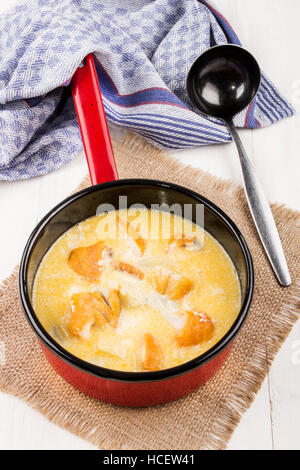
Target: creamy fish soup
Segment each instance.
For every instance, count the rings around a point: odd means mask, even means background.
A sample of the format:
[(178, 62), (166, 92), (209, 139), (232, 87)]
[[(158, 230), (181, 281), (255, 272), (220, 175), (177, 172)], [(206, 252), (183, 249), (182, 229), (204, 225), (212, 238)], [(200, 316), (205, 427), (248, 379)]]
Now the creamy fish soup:
[(169, 368), (188, 361), (205, 352), (218, 342), (230, 328), (237, 317), (240, 307), (240, 285), (233, 263), (222, 247), (210, 234), (188, 220), (169, 213), (144, 209), (137, 211), (129, 209), (112, 212), (87, 219), (65, 232), (52, 246), (42, 260), (35, 279), (33, 294), (33, 306), (40, 321), (49, 334), (69, 352), (84, 360), (106, 368), (123, 371), (152, 371)]

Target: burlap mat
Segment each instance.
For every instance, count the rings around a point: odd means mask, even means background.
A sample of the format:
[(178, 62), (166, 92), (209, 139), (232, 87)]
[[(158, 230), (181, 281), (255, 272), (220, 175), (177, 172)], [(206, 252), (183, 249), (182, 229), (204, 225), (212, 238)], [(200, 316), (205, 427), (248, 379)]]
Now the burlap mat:
[(278, 205), (272, 206), (291, 272), (293, 284), (289, 289), (280, 288), (275, 280), (254, 229), (242, 190), (203, 172), (184, 166), (139, 138), (129, 134), (122, 143), (114, 146), (120, 177), (156, 178), (184, 185), (206, 196), (228, 213), (237, 224), (246, 238), (254, 259), (256, 278), (255, 296), (247, 322), (237, 338), (229, 359), (217, 375), (202, 388), (185, 398), (164, 406), (142, 409), (128, 409), (107, 405), (85, 396), (68, 385), (54, 372), (45, 359), (35, 336), (24, 317), (18, 298), (18, 284), (16, 272), (4, 281), (0, 293), (1, 300), (0, 315), (0, 389), (22, 398), (33, 407), (39, 410), (51, 420), (104, 449), (220, 449), (225, 447), (243, 412), (249, 407), (261, 385), (277, 352), (297, 319), (300, 308), (300, 235), (299, 228), (300, 214)]

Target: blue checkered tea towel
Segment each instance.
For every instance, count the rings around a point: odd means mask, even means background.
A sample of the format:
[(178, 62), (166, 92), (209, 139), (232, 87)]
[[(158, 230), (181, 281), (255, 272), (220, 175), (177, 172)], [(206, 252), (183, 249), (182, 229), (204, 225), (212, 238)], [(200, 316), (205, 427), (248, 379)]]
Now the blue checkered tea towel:
[[(76, 69), (88, 53), (94, 52), (107, 118), (110, 123), (137, 132), (159, 146), (172, 149), (181, 149), (199, 145), (226, 142), (231, 139), (223, 124), (209, 120), (190, 109), (185, 90), (185, 80), (190, 66), (201, 53), (214, 44), (239, 43), (238, 38), (224, 17), (209, 2), (194, 0), (27, 0), (0, 17), (0, 180), (18, 180), (45, 174), (67, 163), (83, 149), (77, 121), (68, 85)], [(254, 128), (268, 125), (293, 114), (292, 108), (278, 92), (268, 78), (264, 76), (260, 91), (254, 103), (237, 117), (236, 122), (239, 126)]]

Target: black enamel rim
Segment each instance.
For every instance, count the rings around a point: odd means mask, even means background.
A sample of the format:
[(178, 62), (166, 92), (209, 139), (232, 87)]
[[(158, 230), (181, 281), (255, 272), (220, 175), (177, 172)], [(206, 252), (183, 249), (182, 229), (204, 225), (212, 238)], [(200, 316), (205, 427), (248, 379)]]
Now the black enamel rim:
[[(203, 365), (214, 358), (230, 344), (239, 331), (247, 316), (252, 300), (254, 288), (254, 274), (252, 258), (247, 245), (240, 231), (231, 219), (220, 209), (216, 205), (197, 193), (184, 187), (171, 183), (146, 179), (126, 179), (92, 186), (74, 194), (64, 200), (51, 210), (38, 224), (30, 236), (24, 250), (20, 266), (19, 277), (19, 290), (21, 302), (28, 321), (39, 338), (54, 354), (67, 363), (80, 370), (102, 378), (124, 382), (149, 382), (172, 378), (191, 371)], [(112, 188), (123, 185), (152, 186), (154, 190), (158, 188), (164, 188), (177, 191), (191, 197), (197, 202), (203, 204), (222, 220), (238, 243), (242, 251), (246, 265), (247, 277), (245, 299), (238, 316), (231, 328), (216, 345), (203, 354), (187, 362), (172, 368), (151, 372), (132, 372), (116, 371), (91, 364), (71, 354), (56, 342), (46, 331), (38, 319), (30, 302), (26, 281), (28, 265), (31, 253), (35, 246), (41, 232), (47, 224), (54, 216), (71, 203), (91, 193), (107, 188)]]

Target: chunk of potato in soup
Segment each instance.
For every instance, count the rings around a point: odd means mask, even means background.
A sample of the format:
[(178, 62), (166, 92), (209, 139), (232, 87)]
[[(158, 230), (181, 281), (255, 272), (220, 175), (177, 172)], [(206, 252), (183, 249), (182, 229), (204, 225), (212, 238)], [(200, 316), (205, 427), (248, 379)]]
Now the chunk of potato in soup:
[(135, 210), (130, 209), (111, 212), (87, 219), (68, 230), (56, 241), (43, 258), (35, 279), (33, 293), (33, 305), (36, 313), (43, 326), (56, 341), (72, 354), (84, 360), (106, 368), (125, 371), (151, 371), (169, 368), (186, 362), (204, 353), (218, 342), (232, 326), (240, 309), (240, 285), (234, 266), (229, 256), (217, 241), (203, 229), (186, 219), (170, 213), (144, 209)]

